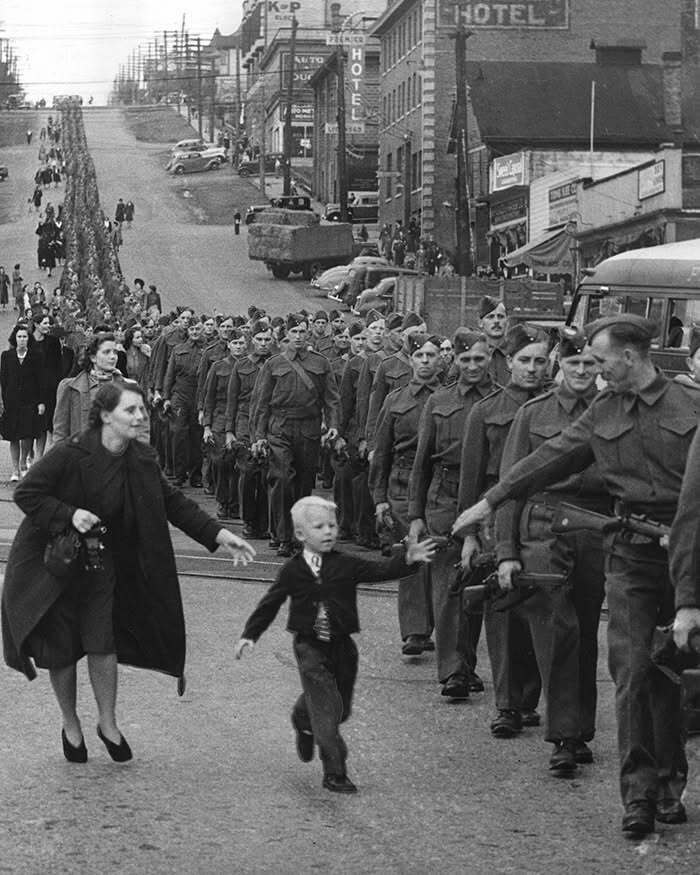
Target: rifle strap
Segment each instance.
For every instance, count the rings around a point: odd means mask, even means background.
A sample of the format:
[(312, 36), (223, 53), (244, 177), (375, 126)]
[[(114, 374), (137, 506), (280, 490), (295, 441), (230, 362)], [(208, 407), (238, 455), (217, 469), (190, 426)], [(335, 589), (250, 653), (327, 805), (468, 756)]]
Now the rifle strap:
[(300, 379), (307, 390), (314, 396), (314, 399), (318, 404), (320, 401), (317, 388), (310, 376), (299, 363), (296, 359), (288, 359), (290, 364)]

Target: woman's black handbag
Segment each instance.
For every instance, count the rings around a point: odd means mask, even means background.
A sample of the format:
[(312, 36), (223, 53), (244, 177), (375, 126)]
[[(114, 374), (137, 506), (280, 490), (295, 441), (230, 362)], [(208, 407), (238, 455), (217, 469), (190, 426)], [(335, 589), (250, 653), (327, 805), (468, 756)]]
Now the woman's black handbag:
[(51, 574), (58, 578), (66, 577), (77, 569), (81, 548), (81, 540), (79, 534), (72, 526), (52, 536), (51, 536), (45, 548), (44, 555), (44, 565)]

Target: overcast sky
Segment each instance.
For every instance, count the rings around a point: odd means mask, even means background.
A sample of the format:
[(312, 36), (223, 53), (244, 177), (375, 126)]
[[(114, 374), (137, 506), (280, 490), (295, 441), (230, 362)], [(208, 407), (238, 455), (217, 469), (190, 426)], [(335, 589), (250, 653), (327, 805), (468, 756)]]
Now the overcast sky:
[(223, 34), (234, 32), (241, 19), (241, 0), (104, 0), (0, 0), (0, 37), (10, 38), (20, 59), (20, 77), (30, 99), (35, 100), (45, 97), (49, 105), (54, 94), (81, 94), (86, 100), (92, 95), (96, 103), (105, 102), (120, 64), (126, 64), (131, 52), (140, 45), (145, 49), (156, 33), (162, 38), (162, 30), (180, 31), (184, 12), (186, 31), (208, 41), (217, 26)]

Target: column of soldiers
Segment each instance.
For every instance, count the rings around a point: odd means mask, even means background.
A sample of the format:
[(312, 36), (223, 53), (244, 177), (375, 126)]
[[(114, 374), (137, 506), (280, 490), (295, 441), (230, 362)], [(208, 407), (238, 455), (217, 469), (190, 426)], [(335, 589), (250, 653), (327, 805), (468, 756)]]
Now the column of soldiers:
[[(641, 514), (670, 525), (676, 512), (685, 463), (700, 411), (695, 394), (656, 371), (649, 357), (654, 325), (629, 314), (597, 321), (585, 331), (564, 330), (553, 353), (550, 335), (535, 326), (519, 323), (508, 329), (503, 302), (484, 298), (476, 327), (459, 329), (451, 340), (454, 359), (440, 355), (445, 339), (429, 333), (419, 315), (368, 313), (363, 323), (346, 324), (340, 313), (291, 314), (283, 324), (253, 309), (245, 326), (221, 320), (217, 337), (204, 347), (202, 323), (184, 310), (153, 348), (150, 385), (164, 416), (153, 418), (154, 442), (176, 482), (200, 483), (202, 438), (210, 453), (209, 488), (215, 492), (221, 518), (242, 517), (245, 538), (265, 538), (284, 557), (295, 549), (289, 508), (317, 485), (332, 489), (338, 509), (340, 539), (386, 550), (409, 534), (436, 538), (440, 553), (430, 568), (399, 582), (398, 619), (402, 654), (411, 658), (434, 650), (441, 695), (458, 702), (484, 690), (475, 659), (483, 622), (494, 690), (493, 737), (512, 738), (541, 723), (540, 698), (545, 698), (544, 736), (553, 746), (547, 767), (555, 775), (569, 776), (594, 757), (598, 625), (606, 588), (609, 612), (609, 663), (615, 684), (624, 832), (637, 836), (652, 831), (655, 820), (680, 824), (686, 817), (681, 797), (688, 771), (681, 736), (678, 690), (651, 663), (655, 627), (673, 621), (673, 599), (665, 543), (621, 529), (610, 535), (577, 531), (552, 534), (551, 519), (567, 503), (602, 514)], [(506, 612), (470, 603), (462, 582), (492, 562), (499, 590), (513, 597)], [(700, 618), (700, 598), (684, 595), (677, 635), (684, 644)], [(692, 576), (676, 544), (678, 575)], [(525, 576), (531, 583), (526, 599), (514, 598)]]

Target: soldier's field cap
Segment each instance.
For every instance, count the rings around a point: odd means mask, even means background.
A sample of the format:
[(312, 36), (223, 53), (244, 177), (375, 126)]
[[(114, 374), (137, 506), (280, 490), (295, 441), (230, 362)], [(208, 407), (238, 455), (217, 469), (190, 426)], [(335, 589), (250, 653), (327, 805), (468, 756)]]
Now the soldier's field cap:
[(506, 351), (507, 355), (512, 356), (528, 345), (535, 343), (549, 343), (549, 338), (547, 332), (541, 327), (527, 323), (519, 323), (511, 328), (506, 335)]
[(497, 309), (499, 305), (503, 305), (505, 310), (505, 306), (501, 300), (490, 296), (484, 296), (480, 302), (479, 311), (479, 318), (482, 318)]
[(454, 336), (454, 343), (453, 341), (455, 355), (458, 355), (470, 349), (474, 345), (479, 342), (488, 343), (486, 336), (480, 331), (462, 327), (458, 328)]
[(589, 342), (599, 333), (604, 330), (617, 327), (634, 329), (640, 334), (640, 339), (651, 340), (658, 335), (659, 331), (657, 324), (651, 320), (641, 316), (631, 313), (622, 313), (615, 315), (604, 317), (594, 321), (585, 326), (584, 330)]
[(441, 340), (439, 336), (422, 332), (418, 332), (410, 336), (406, 341), (409, 353), (413, 353), (417, 350), (422, 348), (425, 344), (430, 343), (434, 345), (439, 352)]
[(566, 358), (582, 354), (588, 342), (586, 335), (582, 330), (573, 326), (565, 326), (559, 329), (559, 345), (558, 350), (559, 358)]
[(402, 327), (403, 319), (402, 314), (395, 313), (387, 315), (385, 325), (386, 325), (386, 329), (391, 330), (397, 329)]
[(329, 317), (325, 310), (318, 310), (314, 316), (314, 321), (324, 321), (329, 322)]
[(303, 324), (308, 326), (308, 317), (302, 313), (292, 313), (287, 316), (286, 326), (287, 330), (298, 326)]
[(270, 331), (270, 326), (264, 321), (256, 320), (250, 324), (250, 332), (252, 336), (254, 336), (260, 333), (264, 333)]
[(354, 322), (348, 327), (350, 337), (353, 337), (363, 332), (365, 327), (360, 323)]
[(333, 309), (329, 311), (328, 316), (329, 321), (333, 321), (342, 318), (342, 315), (338, 309)]
[(365, 320), (365, 325), (369, 327), (376, 322), (383, 321), (385, 317), (376, 309), (371, 309), (366, 313)]
[(424, 320), (417, 313), (410, 311), (404, 315), (401, 327), (401, 329), (404, 330), (414, 327), (419, 326), (424, 324)]

